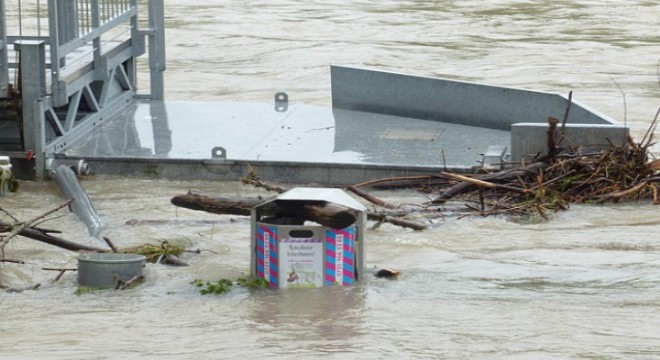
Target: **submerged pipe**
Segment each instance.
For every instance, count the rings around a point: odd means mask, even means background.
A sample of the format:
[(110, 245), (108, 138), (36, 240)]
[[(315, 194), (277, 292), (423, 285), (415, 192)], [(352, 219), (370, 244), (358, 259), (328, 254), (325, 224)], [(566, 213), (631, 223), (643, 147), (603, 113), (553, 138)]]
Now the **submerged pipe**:
[(50, 170), (50, 174), (61, 191), (62, 195), (65, 199), (74, 199), (70, 206), (70, 210), (76, 214), (80, 220), (84, 222), (87, 226), (91, 236), (98, 236), (103, 227), (100, 217), (90, 200), (87, 194), (78, 181), (76, 175), (70, 167), (65, 165), (60, 165), (55, 168)]

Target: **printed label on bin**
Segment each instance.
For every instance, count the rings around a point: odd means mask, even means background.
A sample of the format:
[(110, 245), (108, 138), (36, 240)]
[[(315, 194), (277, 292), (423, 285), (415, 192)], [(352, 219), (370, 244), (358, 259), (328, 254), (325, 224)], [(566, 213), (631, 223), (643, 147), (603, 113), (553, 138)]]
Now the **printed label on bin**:
[(280, 240), (279, 245), (280, 275), (279, 278), (280, 287), (293, 288), (306, 288), (319, 287), (323, 286), (323, 246), (322, 239), (314, 239), (289, 238)]
[(278, 269), (277, 236), (277, 226), (258, 225), (257, 230), (256, 273), (258, 278), (263, 278), (268, 280), (271, 287), (278, 287)]
[(337, 284), (346, 286), (354, 284), (355, 248), (354, 250), (355, 228), (353, 227), (338, 230), (332, 229), (326, 230), (325, 248), (325, 285)]

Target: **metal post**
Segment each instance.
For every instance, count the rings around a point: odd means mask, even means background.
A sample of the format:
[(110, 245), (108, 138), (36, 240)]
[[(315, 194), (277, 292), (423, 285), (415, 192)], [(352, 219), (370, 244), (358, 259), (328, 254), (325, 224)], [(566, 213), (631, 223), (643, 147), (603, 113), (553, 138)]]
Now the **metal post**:
[(23, 133), (25, 141), (25, 150), (33, 150), (35, 147), (35, 140), (34, 131), (35, 127), (34, 118), (34, 102), (46, 95), (45, 66), (45, 45), (44, 41), (20, 40), (15, 42), (15, 50), (20, 52), (20, 71), (21, 89), (23, 108)]
[(151, 99), (156, 100), (164, 100), (164, 85), (163, 76), (166, 68), (165, 49), (164, 11), (164, 0), (149, 0), (149, 26), (150, 30), (148, 38), (150, 73)]
[(0, 0), (0, 98), (8, 98), (9, 88), (8, 90), (9, 82), (9, 78), (8, 57), (7, 53), (6, 30), (5, 4), (5, 0)]
[(64, 44), (78, 37), (78, 23), (77, 4), (76, 0), (60, 0), (55, 2), (57, 5), (56, 12), (58, 20), (57, 24), (58, 32), (58, 38), (59, 44)]
[(60, 3), (56, 0), (48, 0), (49, 32), (50, 49), (51, 81), (53, 102), (59, 106), (67, 104), (66, 94), (59, 88), (59, 76), (60, 68), (65, 65), (65, 57), (60, 57), (59, 48), (62, 43), (59, 38), (67, 38), (67, 35), (60, 36), (60, 11), (64, 10), (64, 3)]
[[(99, 0), (91, 0), (91, 8), (92, 30), (98, 29), (100, 25), (100, 17), (99, 10), (100, 12), (99, 4)], [(94, 63), (98, 64), (101, 59), (101, 53), (102, 53), (100, 36), (94, 38), (93, 42), (94, 52)]]
[(46, 69), (45, 50), (45, 41), (21, 40), (14, 43), (15, 48), (20, 54), (20, 81), (23, 109), (22, 115), (23, 125), (24, 151), (33, 151), (37, 167), (36, 179), (41, 179), (43, 175), (45, 161), (44, 157), (45, 141), (45, 118), (43, 109), (43, 100), (46, 94), (46, 86), (45, 73)]
[[(46, 178), (46, 155), (45, 150), (46, 146), (45, 113), (44, 99), (40, 98), (33, 102), (32, 111), (32, 117), (30, 118), (25, 117), (23, 121), (25, 123), (29, 121), (33, 122), (33, 138), (34, 145), (33, 150), (35, 165), (34, 169), (35, 171), (35, 180), (42, 180)], [(26, 150), (29, 149), (26, 145)]]

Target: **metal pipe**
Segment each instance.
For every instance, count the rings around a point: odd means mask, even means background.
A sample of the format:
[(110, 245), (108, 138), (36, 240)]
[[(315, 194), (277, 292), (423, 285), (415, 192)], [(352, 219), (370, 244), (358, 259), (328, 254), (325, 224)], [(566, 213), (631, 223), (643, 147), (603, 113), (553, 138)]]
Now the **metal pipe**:
[(80, 220), (85, 223), (91, 236), (97, 236), (103, 228), (103, 224), (98, 213), (91, 202), (87, 194), (80, 184), (74, 172), (69, 166), (64, 165), (60, 165), (50, 171), (51, 176), (55, 181), (61, 192), (64, 199), (74, 199), (70, 206), (70, 210), (76, 214)]

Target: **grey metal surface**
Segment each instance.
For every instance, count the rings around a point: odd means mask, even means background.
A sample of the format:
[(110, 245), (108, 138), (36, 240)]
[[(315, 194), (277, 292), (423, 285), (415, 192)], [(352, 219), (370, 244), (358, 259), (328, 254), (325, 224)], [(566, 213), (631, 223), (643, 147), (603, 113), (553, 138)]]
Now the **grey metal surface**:
[[(271, 103), (229, 103), (186, 101), (141, 101), (119, 118), (103, 127), (103, 131), (64, 153), (71, 156), (139, 158), (200, 159), (213, 159), (213, 148), (222, 147), (226, 152), (224, 158), (231, 160), (364, 164), (390, 164), (420, 166), (433, 166), (474, 164), (489, 144), (509, 144), (509, 135), (506, 131), (487, 129), (386, 115), (367, 113), (299, 104), (290, 105), (287, 112), (274, 111)], [(480, 144), (474, 142), (475, 137), (479, 138)]]
[[(145, 169), (156, 164), (178, 164), (184, 167), (196, 163), (204, 169), (182, 171), (179, 175), (168, 172), (169, 177), (184, 177), (194, 174), (199, 177), (211, 177), (229, 173), (237, 179), (247, 163), (270, 172), (270, 176), (287, 181), (333, 183), (379, 175), (396, 174), (415, 169), (424, 172), (447, 168), (468, 168), (475, 165), (489, 145), (509, 145), (509, 132), (392, 116), (290, 103), (286, 112), (277, 111), (272, 103), (231, 103), (176, 101), (141, 101), (118, 119), (105, 125), (102, 130), (79, 145), (60, 154), (73, 158), (85, 158), (96, 170), (123, 167), (127, 169), (136, 164), (143, 164)], [(216, 148), (224, 149), (224, 157), (214, 156)], [(159, 175), (164, 176), (163, 167), (159, 167)]]
[[(563, 140), (556, 145), (561, 148), (570, 149), (584, 153), (603, 151), (610, 149), (614, 146), (626, 146), (629, 129), (625, 126), (621, 125), (603, 124), (565, 124)], [(538, 154), (547, 152), (547, 144), (538, 139), (547, 139), (548, 126), (543, 124), (525, 123), (519, 123), (512, 126), (511, 136), (512, 140), (511, 145), (511, 160), (529, 162)], [(555, 133), (555, 139), (561, 139), (560, 129), (557, 129)]]
[[(337, 66), (331, 66), (333, 107), (338, 108), (436, 121), (509, 131), (512, 124), (521, 122), (546, 123), (549, 116), (562, 119), (569, 103), (568, 99), (561, 95), (544, 92), (502, 87), (430, 77), (414, 76), (397, 73)], [(616, 124), (616, 121), (591, 109), (573, 99), (568, 123), (577, 124)]]

